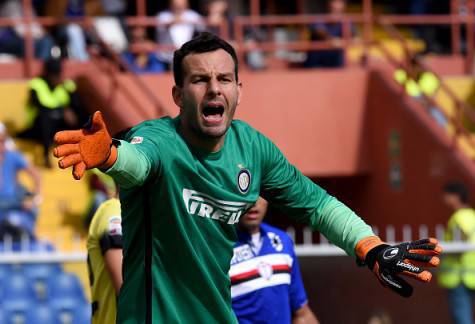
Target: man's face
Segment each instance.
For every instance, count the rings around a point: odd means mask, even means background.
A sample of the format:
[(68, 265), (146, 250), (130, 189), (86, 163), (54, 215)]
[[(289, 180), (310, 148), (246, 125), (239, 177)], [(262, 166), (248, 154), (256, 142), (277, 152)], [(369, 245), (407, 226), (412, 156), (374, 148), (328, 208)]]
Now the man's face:
[(240, 217), (239, 225), (246, 229), (258, 227), (262, 222), (267, 212), (268, 205), (267, 201), (260, 197), (255, 204), (247, 213)]
[(133, 27), (131, 34), (132, 42), (143, 42), (145, 39), (146, 41), (146, 32), (145, 28), (141, 27), (135, 27), (134, 29)]
[(460, 204), (461, 203), (458, 195), (457, 194), (445, 192), (443, 195), (443, 199), (446, 205), (453, 209), (457, 209), (457, 208)]
[(331, 13), (336, 14), (340, 14), (344, 13), (346, 5), (345, 0), (333, 0), (329, 2), (330, 11)]
[(188, 0), (171, 0), (170, 3), (170, 10), (175, 13), (180, 13), (188, 8)]
[(173, 97), (175, 102), (180, 108), (180, 112), (182, 120), (182, 126), (188, 129), (196, 136), (201, 139), (208, 138), (218, 139), (224, 136), (232, 121), (236, 107), (239, 104), (241, 95), (241, 83), (237, 82), (234, 71), (234, 62), (231, 56), (225, 50), (220, 49), (210, 52), (190, 54), (184, 58), (182, 64), (184, 80), (182, 87), (174, 86), (173, 91)]

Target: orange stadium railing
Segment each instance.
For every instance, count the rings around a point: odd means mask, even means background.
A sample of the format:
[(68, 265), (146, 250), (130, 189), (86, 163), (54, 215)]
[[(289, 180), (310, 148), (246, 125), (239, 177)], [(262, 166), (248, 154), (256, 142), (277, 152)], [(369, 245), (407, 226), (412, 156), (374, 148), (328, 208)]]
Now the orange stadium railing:
[[(244, 41), (244, 29), (249, 27), (287, 25), (308, 25), (317, 21), (321, 22), (342, 21), (344, 28), (343, 42), (340, 44), (318, 41), (301, 40), (284, 44), (277, 44), (272, 41), (261, 42), (257, 44), (259, 50), (272, 51), (285, 49), (292, 50), (305, 50), (335, 48), (346, 48), (352, 45), (350, 23), (363, 24), (363, 43), (366, 49), (373, 43), (373, 28), (378, 20), (383, 21), (387, 24), (398, 25), (450, 25), (452, 37), (452, 54), (460, 54), (462, 41), (461, 26), (465, 25), (466, 30), (465, 37), (467, 45), (466, 66), (466, 73), (471, 72), (472, 66), (471, 62), (474, 54), (474, 0), (466, 0), (467, 7), (466, 14), (462, 15), (458, 13), (459, 0), (451, 0), (451, 13), (444, 15), (375, 15), (373, 11), (373, 0), (362, 0), (362, 12), (358, 14), (346, 14), (336, 17), (329, 15), (298, 15), (288, 16), (276, 15), (266, 16), (260, 15), (260, 0), (250, 0), (250, 16), (236, 16), (233, 23), (235, 38), (235, 45), (241, 55), (249, 50)], [(51, 26), (63, 22), (75, 22), (84, 26), (91, 26), (91, 17), (78, 18), (34, 17), (32, 9), (32, 0), (22, 0), (25, 15), (20, 19), (0, 18), (0, 26), (10, 26), (20, 21), (28, 27), (33, 22), (46, 26)], [(137, 16), (125, 18), (128, 25), (155, 26), (160, 25), (155, 18), (146, 16), (146, 0), (136, 0), (136, 8)], [(25, 29), (25, 48), (24, 71), (25, 77), (31, 77), (31, 63), (33, 59), (33, 41), (30, 28)], [(228, 29), (224, 23), (220, 30), (221, 37), (228, 38)], [(303, 13), (303, 0), (297, 0), (298, 13)], [(268, 1), (268, 6), (272, 7), (274, 1)], [(157, 44), (157, 49), (163, 48)]]

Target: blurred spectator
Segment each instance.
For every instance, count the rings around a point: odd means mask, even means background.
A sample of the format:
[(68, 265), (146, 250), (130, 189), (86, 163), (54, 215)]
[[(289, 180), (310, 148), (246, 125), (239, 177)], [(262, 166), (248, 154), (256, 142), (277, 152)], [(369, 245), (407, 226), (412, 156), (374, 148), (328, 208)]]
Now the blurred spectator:
[(206, 20), (207, 26), (207, 30), (212, 33), (222, 37), (223, 26), (228, 29), (223, 32), (228, 32), (228, 37), (233, 37), (230, 35), (231, 19), (229, 13), (229, 4), (227, 0), (208, 0), (205, 4)]
[[(327, 41), (334, 45), (341, 45), (344, 34), (344, 27), (340, 18), (344, 14), (346, 7), (346, 0), (330, 0), (328, 4), (329, 6), (329, 13), (337, 20), (334, 22), (323, 22), (317, 23), (311, 26), (311, 40)], [(328, 68), (341, 67), (344, 65), (344, 49), (337, 48), (339, 49), (334, 49), (310, 51), (307, 54), (307, 58), (303, 65), (306, 67), (330, 67)], [(350, 29), (352, 35), (355, 34), (354, 26), (351, 24)]]
[(92, 311), (92, 324), (116, 323), (116, 317), (117, 307), (116, 300), (122, 285), (122, 240), (121, 211), (120, 202), (117, 198), (113, 198), (103, 203), (94, 215), (89, 228), (87, 243), (88, 255), (88, 269), (91, 289)]
[[(12, 27), (0, 27), (0, 53), (10, 54), (19, 57), (23, 57), (25, 52), (24, 41), (25, 33), (27, 27), (22, 23), (18, 22)], [(31, 32), (34, 43), (34, 54), (36, 58), (43, 59), (48, 59), (51, 55), (51, 50), (54, 45), (53, 40), (38, 23), (32, 23), (31, 28)], [(23, 17), (22, 0), (5, 0), (0, 2), (0, 18), (19, 18)]]
[[(426, 52), (433, 52), (441, 54), (446, 53), (450, 53), (451, 49), (451, 35), (450, 26), (446, 25), (431, 25), (424, 24), (420, 25), (414, 25), (413, 30), (415, 36), (423, 40), (426, 47)], [(414, 0), (409, 2), (409, 14), (414, 15), (443, 15), (450, 14), (450, 0)], [(462, 10), (464, 1), (460, 1), (458, 4)], [(463, 42), (464, 37), (462, 37)]]
[[(206, 13), (206, 18), (207, 30), (212, 33), (219, 36), (223, 36), (222, 33), (224, 32), (228, 34), (228, 38), (233, 38), (232, 21), (229, 11), (229, 2), (226, 0), (207, 0), (205, 4), (204, 12)], [(246, 45), (248, 49), (246, 56), (246, 61), (249, 67), (254, 70), (260, 70), (266, 68), (266, 63), (264, 53), (258, 49), (258, 42), (265, 38), (263, 31), (254, 25), (244, 30)], [(227, 28), (227, 30), (223, 30), (222, 27)]]
[(50, 166), (48, 154), (55, 133), (60, 130), (78, 126), (78, 122), (82, 120), (83, 116), (77, 95), (75, 83), (71, 80), (63, 80), (62, 75), (62, 62), (58, 59), (52, 58), (44, 63), (42, 75), (34, 78), (30, 82), (30, 96), (27, 105), (27, 129), (17, 135), (21, 138), (34, 139), (40, 141), (44, 149), (44, 161), (46, 166)]
[[(68, 58), (84, 61), (89, 59), (89, 55), (86, 49), (86, 37), (83, 30), (80, 25), (74, 23), (70, 23), (65, 26), (65, 30), (67, 35), (68, 45), (67, 47), (68, 51)], [(84, 17), (85, 15), (84, 0), (68, 0), (67, 5), (65, 12), (65, 17), (70, 18)]]
[[(165, 24), (157, 27), (157, 40), (160, 45), (171, 45), (178, 48), (186, 42), (192, 39), (195, 34), (204, 29), (202, 16), (189, 8), (188, 0), (169, 0), (169, 9), (161, 12), (157, 15), (157, 21), (161, 24)], [(158, 54), (158, 58), (170, 66), (173, 58), (173, 50), (168, 51), (160, 51)]]
[(434, 98), (436, 93), (440, 87), (440, 83), (439, 80), (435, 74), (429, 71), (424, 70), (420, 64), (418, 58), (414, 57), (409, 60), (411, 61), (407, 70), (400, 68), (395, 70), (394, 77), (399, 84), (403, 85), (405, 90), (408, 95), (422, 101), (430, 106), (430, 113), (437, 123), (443, 127), (446, 127), (448, 123), (446, 118), (439, 108), (431, 105), (431, 101), (427, 102), (427, 98)]
[(111, 177), (104, 173), (96, 169), (91, 169), (87, 174), (87, 180), (90, 193), (89, 203), (86, 211), (85, 218), (85, 223), (86, 227), (88, 227), (95, 213), (101, 204), (107, 200), (112, 198), (117, 197), (118, 189), (114, 181)]
[(146, 28), (137, 26), (131, 30), (131, 39), (129, 45), (129, 50), (125, 53), (123, 55), (131, 70), (137, 73), (157, 73), (165, 71), (166, 69), (165, 65), (158, 59), (154, 51), (155, 47), (154, 43), (146, 38)]
[[(473, 323), (472, 306), (475, 299), (475, 250), (463, 253), (446, 255), (442, 260), (438, 278), (438, 282), (443, 288), (447, 289), (449, 308), (454, 324), (460, 324)], [(452, 181), (445, 185), (443, 191), (443, 201), (449, 206), (453, 213), (449, 219), (445, 236), (445, 241), (449, 242), (456, 241), (462, 241), (475, 244), (475, 211), (469, 204), (469, 191), (463, 183)]]
[(0, 137), (3, 133), (6, 138), (5, 141), (5, 146), (6, 150), (13, 150), (17, 147), (16, 146), (14, 142), (10, 136), (8, 135), (6, 126), (1, 122), (0, 123)]
[[(239, 323), (295, 323), (318, 324), (316, 317), (308, 305), (308, 301), (301, 277), (298, 261), (296, 257), (292, 240), (286, 233), (262, 222), (268, 210), (268, 202), (260, 197), (253, 206), (240, 219), (237, 228), (237, 239), (229, 273), (231, 280), (231, 288), (232, 306)], [(276, 272), (277, 266), (280, 271)]]
[(388, 312), (384, 310), (377, 310), (372, 314), (368, 320), (367, 324), (392, 324), (393, 322)]
[(122, 17), (124, 16), (127, 9), (127, 1), (123, 0), (101, 0), (101, 5), (105, 15), (110, 16), (118, 17)]
[[(34, 228), (37, 212), (37, 207), (41, 200), (41, 180), (38, 171), (31, 165), (26, 160), (22, 154), (15, 150), (8, 149), (8, 135), (4, 129), (0, 134), (0, 240), (2, 240), (4, 235), (8, 234), (12, 236), (14, 240), (18, 239), (25, 234), (33, 239)], [(33, 184), (33, 192), (29, 192), (22, 186), (18, 180), (18, 174), (22, 169), (31, 177)]]

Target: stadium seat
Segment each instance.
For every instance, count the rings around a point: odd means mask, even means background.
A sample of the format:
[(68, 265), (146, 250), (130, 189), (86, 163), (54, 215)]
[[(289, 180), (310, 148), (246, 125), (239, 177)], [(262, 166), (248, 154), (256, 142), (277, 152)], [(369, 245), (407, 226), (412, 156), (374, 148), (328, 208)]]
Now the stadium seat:
[(26, 320), (25, 319), (25, 324), (35, 324), (39, 323), (44, 324), (60, 324), (59, 319), (56, 318), (56, 315), (53, 309), (47, 305), (32, 304), (32, 306), (27, 311), (25, 316)]
[(8, 276), (9, 272), (10, 272), (9, 270), (9, 266), (5, 264), (0, 264), (0, 283), (4, 277)]
[(33, 263), (29, 264), (23, 264), (23, 270), (24, 274), (30, 279), (35, 279), (39, 278), (44, 279), (48, 279), (52, 276), (62, 273), (62, 269), (60, 264), (54, 263)]
[(34, 292), (31, 284), (26, 277), (19, 273), (13, 273), (7, 278), (9, 279), (3, 281), (3, 294), (4, 298), (3, 303), (4, 307), (9, 309), (13, 311), (24, 311), (28, 309), (31, 298)]
[(76, 308), (74, 315), (73, 324), (82, 324), (91, 323), (91, 305), (88, 303), (84, 303), (84, 304)]
[(75, 275), (67, 273), (61, 273), (54, 277), (49, 280), (48, 286), (50, 303), (58, 310), (73, 310), (79, 305), (86, 302), (82, 288), (78, 278)]
[(62, 272), (62, 270), (59, 264), (49, 263), (43, 263), (41, 264), (25, 264), (23, 267), (23, 273), (29, 280), (32, 284), (35, 292), (35, 296), (38, 301), (45, 301), (49, 295), (48, 284), (51, 278), (55, 278), (56, 276)]
[(14, 308), (10, 308), (7, 307), (3, 308), (3, 315), (0, 314), (0, 323), (5, 324), (10, 324), (25, 323), (26, 318), (25, 315), (25, 310), (18, 310)]

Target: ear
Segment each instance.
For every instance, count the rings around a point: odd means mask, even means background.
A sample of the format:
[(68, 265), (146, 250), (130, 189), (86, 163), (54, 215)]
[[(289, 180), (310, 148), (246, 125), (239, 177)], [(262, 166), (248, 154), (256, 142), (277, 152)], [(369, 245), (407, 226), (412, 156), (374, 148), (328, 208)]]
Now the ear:
[(237, 104), (238, 106), (241, 100), (242, 92), (242, 83), (240, 80), (238, 83), (238, 89), (237, 87), (238, 95), (237, 100)]
[(182, 88), (176, 85), (174, 85), (172, 89), (172, 95), (174, 102), (178, 107), (182, 108), (183, 97)]

